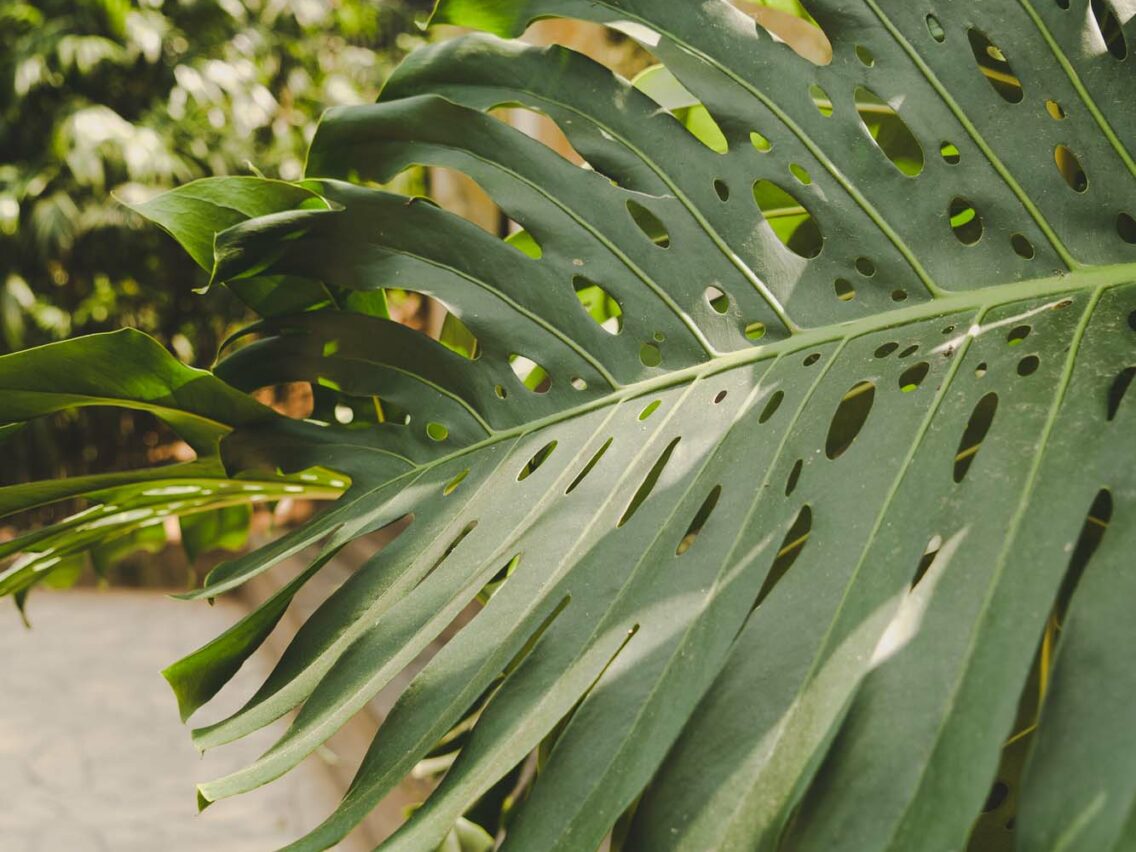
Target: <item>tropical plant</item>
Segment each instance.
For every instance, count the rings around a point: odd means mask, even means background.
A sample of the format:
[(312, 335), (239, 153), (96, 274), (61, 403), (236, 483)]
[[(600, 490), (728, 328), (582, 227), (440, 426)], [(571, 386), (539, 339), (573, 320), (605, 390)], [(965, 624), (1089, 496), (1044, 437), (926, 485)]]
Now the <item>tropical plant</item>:
[[(220, 596), (313, 544), (322, 554), (267, 604), (165, 672), (186, 718), (210, 701), (267, 635), (297, 589), (348, 542), (394, 523), (406, 528), (324, 601), (244, 708), (192, 733), (202, 750), (232, 742), (297, 709), (287, 733), (250, 767), (198, 787), (201, 806), (272, 781), (314, 751), (476, 600), (482, 607), (411, 681), (377, 735), (339, 809), (291, 849), (327, 849), (423, 760), (447, 769), (436, 790), (389, 842), (390, 849), (434, 849), (464, 814), (515, 849), (650, 849), (1124, 849), (1136, 842), (1136, 738), (1132, 737), (1136, 508), (1136, 223), (1132, 57), (1136, 8), (1119, 0), (986, 0), (982, 3), (818, 0), (807, 6), (832, 45), (831, 62), (818, 67), (769, 37), (743, 9), (719, 0), (440, 0), (433, 22), (483, 29), (411, 54), (373, 104), (329, 111), (313, 138), (304, 184), (208, 182), (179, 189), (143, 207), (221, 281), (293, 302), (231, 343), (211, 375), (181, 367), (129, 329), (0, 358), (0, 422), (18, 423), (67, 405), (114, 404), (151, 409), (184, 433), (231, 490), (253, 475), (274, 489), (334, 470), (351, 484), (328, 511), (269, 545), (218, 567), (188, 599)], [(9, 508), (80, 493), (93, 501), (86, 515), (5, 546), (24, 555), (2, 577), (0, 591), (25, 593), (65, 558), (109, 534), (221, 500), (217, 487), (169, 495), (137, 481), (153, 472), (92, 483), (47, 483), (2, 491)], [(595, 20), (632, 35), (667, 67), (635, 87), (573, 51), (502, 40), (551, 15)], [(504, 242), (427, 201), (375, 188), (416, 163), (461, 170), (479, 182), (524, 232)], [(367, 295), (398, 286), (442, 300), (476, 343), (449, 348), (377, 315), (313, 308), (325, 287)], [(364, 417), (295, 422), (250, 404), (239, 392), (292, 381), (312, 382)], [(550, 115), (588, 165), (582, 169), (494, 116), (502, 104)], [(684, 122), (646, 94), (667, 90)]]

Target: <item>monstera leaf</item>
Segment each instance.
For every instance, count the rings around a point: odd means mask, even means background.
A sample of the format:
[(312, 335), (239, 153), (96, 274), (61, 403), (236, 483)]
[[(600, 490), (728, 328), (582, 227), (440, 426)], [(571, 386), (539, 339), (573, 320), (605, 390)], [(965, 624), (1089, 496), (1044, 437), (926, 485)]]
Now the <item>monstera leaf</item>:
[[(350, 489), (322, 515), (264, 548), (218, 567), (190, 598), (217, 597), (314, 543), (322, 554), (271, 604), (166, 672), (186, 716), (214, 695), (261, 639), (289, 595), (351, 540), (396, 522), (406, 529), (356, 571), (307, 621), (261, 688), (237, 713), (193, 731), (199, 748), (222, 746), (297, 710), (285, 735), (248, 768), (198, 787), (201, 805), (271, 782), (313, 752), (477, 601), (481, 608), (412, 679), (377, 735), (340, 807), (292, 849), (330, 848), (425, 758), (448, 767), (437, 789), (386, 844), (391, 849), (432, 850), (496, 794), (492, 829), (513, 850), (647, 849), (1122, 849), (1136, 843), (1136, 738), (1132, 737), (1136, 508), (1136, 112), (1132, 111), (1136, 7), (1127, 0), (997, 0), (924, 4), (887, 0), (816, 0), (807, 6), (834, 48), (828, 65), (811, 64), (723, 0), (441, 0), (433, 20), (481, 30), (412, 54), (374, 105), (331, 110), (313, 140), (304, 188), (322, 200), (214, 228), (212, 267), (216, 281), (301, 281), (346, 293), (408, 288), (441, 300), (475, 340), (462, 354), (383, 318), (345, 309), (269, 314), (216, 365), (217, 379), (242, 390), (304, 380), (334, 393), (351, 412), (374, 401), (372, 425), (257, 419), (236, 424), (221, 446), (229, 472), (285, 474), (321, 466), (350, 476)], [(666, 67), (633, 85), (574, 51), (509, 42), (536, 19), (559, 16), (598, 21), (634, 37)], [(505, 242), (429, 202), (376, 188), (416, 164), (460, 170), (479, 182), (524, 233)], [(496, 117), (502, 105), (552, 118), (587, 165), (582, 168)]]

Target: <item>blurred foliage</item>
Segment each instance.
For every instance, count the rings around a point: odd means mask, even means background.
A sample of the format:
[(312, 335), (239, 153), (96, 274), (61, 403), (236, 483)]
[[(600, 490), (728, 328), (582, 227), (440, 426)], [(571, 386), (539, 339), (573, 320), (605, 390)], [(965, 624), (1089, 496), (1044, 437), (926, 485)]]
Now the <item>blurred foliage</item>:
[[(132, 325), (154, 335), (185, 362), (202, 366), (211, 364), (219, 343), (249, 315), (245, 306), (229, 292), (204, 301), (193, 294), (206, 277), (167, 236), (148, 226), (116, 199), (138, 201), (201, 176), (258, 173), (291, 181), (301, 176), (304, 154), (319, 115), (327, 107), (373, 100), (390, 69), (419, 41), (413, 21), (429, 9), (429, 0), (10, 0), (0, 3), (0, 353), (86, 333)], [(20, 435), (26, 470), (4, 472), (4, 482), (100, 469), (125, 465), (153, 426), (115, 412), (93, 412)]]
[(416, 41), (412, 20), (427, 2), (355, 0), (36, 0), (0, 4), (0, 344), (7, 350), (128, 324), (156, 334), (185, 361), (208, 364), (229, 322), (239, 317), (239, 307), (192, 299), (192, 290), (203, 278), (169, 239), (147, 228), (111, 196), (136, 200), (199, 176), (258, 172), (291, 180), (300, 176), (304, 151), (318, 115), (328, 106), (372, 101), (388, 71)]

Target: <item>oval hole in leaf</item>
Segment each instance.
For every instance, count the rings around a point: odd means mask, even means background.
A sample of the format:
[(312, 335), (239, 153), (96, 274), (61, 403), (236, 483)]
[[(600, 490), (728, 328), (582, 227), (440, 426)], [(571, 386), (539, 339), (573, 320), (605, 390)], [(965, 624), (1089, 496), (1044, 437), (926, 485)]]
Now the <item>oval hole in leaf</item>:
[(1102, 38), (1109, 53), (1117, 60), (1124, 60), (1127, 55), (1127, 47), (1123, 30), (1117, 17), (1110, 5), (1104, 0), (1091, 0), (1090, 6)]
[(974, 59), (980, 71), (994, 90), (1005, 100), (1011, 103), (1018, 103), (1023, 100), (1024, 94), (1020, 79), (1016, 76), (1008, 59), (1002, 50), (989, 39), (983, 32), (972, 28), (967, 32)]
[(1066, 116), (1065, 112), (1061, 105), (1056, 100), (1050, 99), (1045, 102), (1045, 107), (1047, 112), (1050, 117), (1057, 121), (1063, 120)]
[(558, 442), (554, 440), (540, 448), (525, 465), (518, 474), (517, 481), (523, 481), (533, 474), (545, 463), (555, 450)]
[(1130, 366), (1121, 371), (1114, 380), (1108, 393), (1107, 420), (1112, 421), (1115, 417), (1124, 398), (1136, 375), (1136, 366)]
[(953, 477), (956, 483), (960, 483), (966, 476), (991, 427), (998, 405), (998, 395), (992, 392), (985, 395), (977, 404), (971, 415), (961, 440), (955, 457)]
[(941, 156), (946, 163), (952, 165), (958, 164), (961, 160), (961, 156), (958, 148), (952, 143), (945, 141), (941, 143), (939, 151)]
[(725, 390), (721, 390), (713, 399), (713, 404), (717, 405), (724, 401), (727, 397), (729, 393)]
[(902, 392), (910, 392), (916, 390), (922, 383), (929, 371), (930, 367), (929, 362), (920, 362), (913, 365), (903, 372), (899, 380), (899, 385)]
[(581, 483), (595, 467), (603, 457), (613, 443), (613, 438), (608, 438), (607, 440), (580, 471), (565, 491), (566, 494), (570, 493), (578, 487)]
[(826, 441), (825, 451), (828, 458), (835, 460), (847, 451), (862, 430), (873, 407), (876, 387), (873, 382), (864, 380), (852, 386), (842, 399), (831, 421)]
[(454, 492), (468, 476), (470, 472), (470, 468), (466, 468), (450, 480), (443, 489), (443, 496), (448, 496)]
[(885, 358), (894, 352), (899, 348), (899, 344), (895, 342), (890, 342), (883, 344), (875, 350), (874, 354), (876, 358)]
[(671, 242), (669, 233), (662, 222), (654, 213), (635, 201), (629, 200), (626, 206), (635, 224), (653, 243), (661, 248), (669, 248)]
[(1032, 330), (1030, 325), (1020, 325), (1011, 330), (1007, 336), (1007, 341), (1008, 345), (1013, 346), (1019, 345), (1028, 337)]
[(640, 485), (616, 526), (621, 527), (629, 521), (650, 495), (673, 453), (681, 438), (674, 438), (656, 461)]
[(1055, 147), (1054, 157), (1057, 168), (1062, 177), (1070, 188), (1079, 193), (1084, 193), (1088, 187), (1088, 178), (1075, 154), (1064, 143)]
[(919, 344), (912, 344), (902, 351), (898, 357), (902, 359), (909, 357), (919, 351)]
[(823, 246), (823, 237), (810, 212), (797, 198), (769, 180), (759, 179), (753, 186), (754, 199), (766, 220), (778, 238), (789, 250), (806, 259), (818, 256)]
[(704, 292), (704, 296), (714, 311), (720, 314), (725, 314), (729, 309), (730, 301), (728, 296), (719, 288), (715, 286), (708, 286)]
[(802, 166), (796, 163), (792, 163), (789, 167), (789, 171), (798, 182), (803, 185), (808, 185), (812, 183), (812, 178), (808, 171)]
[(582, 276), (574, 276), (573, 287), (580, 302), (588, 316), (605, 331), (614, 335), (620, 333), (623, 327), (623, 311), (618, 301), (600, 285)]
[(968, 246), (976, 244), (982, 237), (983, 225), (981, 218), (969, 200), (961, 197), (956, 197), (951, 201), (948, 211), (950, 225), (955, 236), (962, 243)]
[(433, 440), (439, 442), (446, 440), (449, 434), (448, 429), (445, 425), (437, 422), (429, 422), (426, 428), (427, 435)]
[(924, 167), (924, 155), (922, 147), (907, 124), (892, 107), (866, 87), (857, 87), (854, 92), (855, 104), (862, 126), (891, 163), (903, 174), (913, 177), (921, 173)]
[(1022, 359), (1017, 366), (1017, 371), (1020, 376), (1024, 377), (1034, 374), (1040, 365), (1040, 359), (1035, 355), (1029, 355)]
[(772, 418), (780, 406), (785, 396), (783, 391), (779, 390), (774, 393), (765, 406), (759, 418), (759, 423), (763, 424)]
[(855, 298), (856, 292), (852, 284), (846, 278), (837, 278), (834, 283), (834, 290), (838, 299), (842, 301), (850, 301)]
[(855, 261), (855, 267), (858, 273), (863, 276), (868, 278), (873, 277), (876, 273), (876, 267), (874, 263), (870, 258), (864, 257), (858, 257)]
[(896, 302), (900, 302), (904, 301), (909, 297), (906, 291), (902, 289), (897, 289), (892, 291), (891, 295), (891, 299)]
[(644, 407), (638, 416), (639, 421), (645, 421), (661, 406), (661, 400), (655, 400)]
[(747, 339), (751, 341), (757, 341), (764, 337), (766, 331), (766, 327), (764, 323), (758, 321), (747, 324), (744, 330), (744, 334)]
[(1101, 489), (1095, 496), (1088, 510), (1084, 524), (1074, 548), (1058, 597), (1058, 601), (1055, 608), (1059, 619), (1063, 619), (1070, 600), (1089, 561), (1099, 547), (1111, 522), (1113, 513), (1113, 500), (1109, 489)]
[(1127, 243), (1136, 245), (1136, 218), (1125, 212), (1123, 212), (1117, 215), (1116, 229), (1118, 234), (1123, 241)]
[[(516, 353), (511, 353), (508, 359), (514, 373), (524, 386), (535, 393), (542, 394), (549, 392), (552, 381), (551, 377), (543, 367), (530, 359)], [(504, 395), (498, 394), (503, 399)]]
[(934, 562), (942, 546), (942, 538), (938, 535), (934, 535), (929, 541), (921, 558), (917, 567), (911, 583), (912, 590), (918, 584)]
[(935, 41), (941, 43), (945, 40), (946, 34), (940, 22), (936, 16), (932, 14), (928, 14), (925, 19), (928, 32)]
[(1011, 247), (1017, 255), (1027, 260), (1032, 259), (1035, 255), (1035, 249), (1031, 242), (1023, 235), (1019, 233), (1016, 233), (1011, 236)]
[(808, 93), (814, 105), (823, 116), (828, 117), (832, 115), (833, 109), (833, 105), (831, 100), (823, 88), (818, 84), (813, 83), (809, 88)]
[(502, 385), (498, 384), (494, 388), (494, 393), (499, 399), (503, 400), (507, 398), (507, 391)]
[(724, 202), (728, 201), (730, 196), (730, 192), (728, 184), (721, 180), (715, 180), (714, 185), (715, 191), (721, 201)]
[(763, 135), (753, 130), (750, 135), (750, 141), (754, 148), (761, 153), (768, 153), (773, 147), (771, 142)]
[(862, 45), (856, 45), (855, 52), (858, 60), (866, 67), (873, 67), (875, 63), (875, 57), (869, 49)]
[(588, 386), (586, 380), (580, 377), (573, 377), (570, 381), (571, 386), (578, 391), (582, 391), (586, 390)]
[(647, 342), (641, 345), (639, 354), (641, 363), (647, 367), (658, 367), (662, 362), (662, 354), (660, 349), (656, 344)]
[(803, 469), (803, 460), (798, 458), (792, 469), (787, 480), (785, 490), (785, 495), (790, 496), (795, 490), (798, 484), (801, 473)]
[(676, 548), (676, 556), (681, 556), (692, 547), (714, 510), (719, 500), (722, 489), (720, 485), (716, 485), (707, 496), (700, 507), (683, 537)]
[(821, 357), (819, 353), (811, 353), (802, 362), (804, 366), (811, 366), (819, 361)]
[(805, 505), (800, 511), (786, 535), (754, 603), (754, 609), (763, 602), (801, 554), (811, 532), (812, 514), (810, 506)]

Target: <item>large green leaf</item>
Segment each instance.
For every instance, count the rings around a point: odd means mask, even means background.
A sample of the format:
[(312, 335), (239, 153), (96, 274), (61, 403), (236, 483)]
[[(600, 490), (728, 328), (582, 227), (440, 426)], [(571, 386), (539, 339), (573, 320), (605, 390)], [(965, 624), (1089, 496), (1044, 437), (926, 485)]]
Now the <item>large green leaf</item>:
[[(326, 204), (238, 222), (215, 236), (215, 278), (319, 281), (331, 291), (419, 290), (443, 302), (476, 339), (474, 360), (382, 318), (328, 310), (268, 319), (215, 369), (234, 388), (307, 380), (350, 398), (386, 399), (407, 416), (360, 428), (276, 419), (240, 424), (222, 443), (230, 470), (333, 468), (351, 476), (351, 489), (327, 512), (261, 550), (219, 566), (191, 598), (218, 596), (317, 542), (321, 554), (283, 595), (168, 672), (185, 713), (209, 699), (264, 637), (293, 591), (351, 540), (400, 521), (406, 530), (366, 562), (308, 619), (260, 690), (234, 715), (193, 732), (200, 748), (232, 742), (299, 708), (285, 735), (246, 770), (199, 786), (200, 804), (255, 788), (294, 767), (398, 675), (477, 598), (485, 605), (411, 680), (368, 752), (339, 809), (293, 849), (330, 848), (462, 721), (461, 747), (439, 787), (387, 844), (392, 849), (433, 850), (475, 803), (539, 748), (539, 772), (507, 816), (507, 848), (593, 850), (618, 823), (623, 849), (942, 849), (974, 843), (1001, 848), (1125, 848), (1135, 842), (1136, 758), (1126, 714), (1136, 695), (1123, 661), (1136, 490), (1136, 246), (1133, 83), (1134, 10), (1130, 2), (1003, 0), (922, 7), (897, 0), (818, 0), (808, 8), (834, 45), (831, 64), (814, 67), (725, 1), (658, 0), (440, 0), (434, 21), (486, 30), (416, 52), (389, 81), (378, 104), (330, 111), (314, 137), (305, 184)], [(706, 114), (676, 116), (648, 95), (577, 52), (501, 41), (540, 17), (579, 17), (623, 29), (653, 53)], [(373, 188), (418, 164), (458, 169), (475, 179), (525, 232), (527, 252), (434, 205)], [(588, 165), (583, 169), (489, 113), (503, 104), (535, 110), (553, 118)], [(1040, 705), (1039, 724), (1019, 728), (1020, 711)]]

